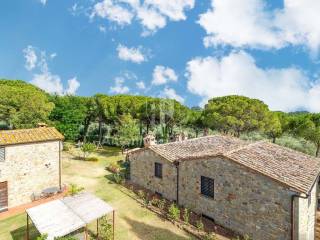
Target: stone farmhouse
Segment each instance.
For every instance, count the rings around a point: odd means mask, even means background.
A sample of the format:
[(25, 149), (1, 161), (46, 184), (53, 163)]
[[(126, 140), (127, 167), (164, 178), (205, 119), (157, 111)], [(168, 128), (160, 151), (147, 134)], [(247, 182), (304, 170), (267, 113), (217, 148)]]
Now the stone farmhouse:
[(45, 188), (57, 187), (61, 189), (61, 144), (63, 137), (55, 128), (47, 127), (39, 127), (41, 128), (17, 130), (0, 131), (0, 212), (16, 206), (31, 202), (35, 196), (40, 194)]
[(309, 156), (299, 152), (264, 141), (252, 143), (226, 136), (217, 135), (158, 145), (150, 142), (143, 148), (132, 151), (127, 156), (130, 162), (130, 178), (133, 183), (157, 193), (170, 200), (176, 201), (179, 205), (187, 207), (220, 225), (241, 234), (248, 234), (252, 239), (267, 240), (285, 240), (289, 239), (306, 240), (315, 239), (315, 226), (316, 220), (318, 183), (320, 168), (320, 159)]

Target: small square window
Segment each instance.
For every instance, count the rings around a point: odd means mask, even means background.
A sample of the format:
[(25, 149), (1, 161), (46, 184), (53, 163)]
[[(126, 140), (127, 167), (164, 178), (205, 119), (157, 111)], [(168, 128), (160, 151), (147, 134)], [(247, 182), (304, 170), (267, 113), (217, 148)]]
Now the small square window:
[(201, 177), (201, 194), (208, 197), (213, 198), (214, 198), (214, 179), (202, 176)]
[(162, 178), (162, 164), (160, 163), (155, 163), (155, 177)]
[(4, 162), (5, 160), (5, 148), (4, 147), (0, 147), (0, 162)]

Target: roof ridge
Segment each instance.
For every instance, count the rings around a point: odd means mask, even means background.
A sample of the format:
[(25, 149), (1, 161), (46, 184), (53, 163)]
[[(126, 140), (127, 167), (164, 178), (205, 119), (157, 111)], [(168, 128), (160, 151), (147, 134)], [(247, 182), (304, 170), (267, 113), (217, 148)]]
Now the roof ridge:
[[(227, 156), (230, 154), (235, 153), (241, 150), (250, 148), (264, 142), (266, 142), (266, 140), (262, 140), (253, 142), (247, 144), (231, 150), (225, 153), (222, 153), (222, 155)], [(243, 142), (247, 142), (249, 141), (245, 141)]]

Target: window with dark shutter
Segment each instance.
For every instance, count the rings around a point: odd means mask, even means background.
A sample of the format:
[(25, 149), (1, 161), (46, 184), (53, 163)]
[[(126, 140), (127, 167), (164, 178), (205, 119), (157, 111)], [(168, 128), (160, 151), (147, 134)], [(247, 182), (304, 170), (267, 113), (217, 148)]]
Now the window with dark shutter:
[(214, 198), (214, 179), (202, 176), (201, 177), (201, 194), (208, 197), (213, 198)]
[(162, 178), (162, 164), (160, 163), (155, 163), (155, 177)]
[(0, 162), (4, 162), (5, 160), (5, 148), (4, 147), (0, 147)]

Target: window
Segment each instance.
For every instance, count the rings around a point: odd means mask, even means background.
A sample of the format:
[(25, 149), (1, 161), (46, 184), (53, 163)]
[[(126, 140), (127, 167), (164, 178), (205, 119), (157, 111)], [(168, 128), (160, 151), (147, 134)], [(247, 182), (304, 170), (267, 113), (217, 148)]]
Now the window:
[(214, 179), (202, 176), (201, 177), (201, 194), (208, 197), (213, 198), (214, 198)]
[(5, 148), (4, 147), (0, 147), (0, 162), (4, 162), (5, 160)]
[(155, 176), (159, 178), (162, 178), (162, 164), (160, 163), (155, 163)]

